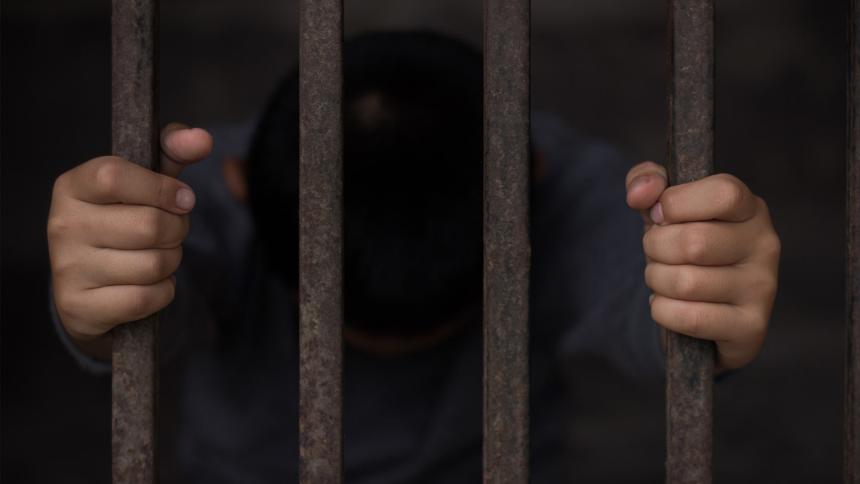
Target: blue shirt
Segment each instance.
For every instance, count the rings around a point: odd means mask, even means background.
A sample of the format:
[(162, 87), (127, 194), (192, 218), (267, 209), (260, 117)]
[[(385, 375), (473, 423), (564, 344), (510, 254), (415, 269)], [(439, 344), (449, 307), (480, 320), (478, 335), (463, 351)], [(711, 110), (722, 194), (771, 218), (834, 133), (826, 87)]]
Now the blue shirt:
[[(252, 484), (296, 482), (298, 473), (297, 396), (298, 392), (297, 307), (294, 297), (270, 269), (254, 238), (254, 229), (248, 209), (231, 198), (220, 175), (220, 159), (246, 151), (248, 128), (215, 129), (216, 149), (210, 159), (186, 170), (182, 177), (195, 189), (197, 199), (174, 303), (162, 315), (162, 353), (182, 351), (191, 357), (185, 377), (179, 447), (187, 482)], [(586, 353), (602, 355), (632, 377), (651, 378), (662, 375), (664, 362), (656, 325), (649, 316), (648, 290), (643, 282), (642, 221), (625, 203), (624, 177), (630, 165), (610, 146), (583, 137), (555, 117), (533, 114), (533, 144), (544, 160), (543, 174), (532, 187), (532, 261), (530, 307), (531, 474), (533, 483), (565, 482), (565, 394), (562, 372), (571, 355)], [(396, 357), (381, 357), (346, 348), (344, 358), (344, 453), (346, 478), (349, 483), (480, 483), (482, 451), (482, 333), (479, 320), (432, 349)], [(78, 351), (56, 323), (59, 334), (78, 361), (94, 371), (109, 371), (109, 363), (94, 361)], [(218, 328), (235, 328), (219, 338), (211, 337)]]

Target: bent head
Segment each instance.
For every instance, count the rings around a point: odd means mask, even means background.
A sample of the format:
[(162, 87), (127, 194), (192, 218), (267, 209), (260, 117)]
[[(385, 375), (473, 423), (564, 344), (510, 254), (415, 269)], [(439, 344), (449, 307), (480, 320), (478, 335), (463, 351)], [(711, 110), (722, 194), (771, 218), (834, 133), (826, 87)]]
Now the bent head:
[[(465, 44), (434, 33), (370, 33), (347, 41), (344, 48), (344, 152), (345, 318), (347, 326), (383, 333), (408, 336), (449, 324), (480, 304), (482, 283), (482, 66), (480, 53)], [(270, 261), (292, 289), (298, 286), (298, 203), (299, 117), (297, 72), (292, 72), (278, 88), (256, 130), (247, 165), (248, 198), (261, 241)]]

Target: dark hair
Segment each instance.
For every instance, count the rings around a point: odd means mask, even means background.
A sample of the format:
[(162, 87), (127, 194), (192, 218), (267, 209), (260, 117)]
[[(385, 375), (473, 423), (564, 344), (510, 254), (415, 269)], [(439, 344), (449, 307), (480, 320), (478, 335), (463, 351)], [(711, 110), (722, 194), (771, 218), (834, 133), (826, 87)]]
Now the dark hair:
[[(481, 300), (482, 236), (482, 65), (480, 53), (465, 43), (431, 32), (387, 32), (365, 34), (347, 41), (344, 48), (344, 148), (345, 320), (348, 325), (406, 335), (447, 321)], [(291, 288), (297, 287), (298, 243), (298, 75), (294, 70), (275, 92), (255, 133), (249, 157), (248, 174), (250, 203), (261, 244), (269, 259)]]

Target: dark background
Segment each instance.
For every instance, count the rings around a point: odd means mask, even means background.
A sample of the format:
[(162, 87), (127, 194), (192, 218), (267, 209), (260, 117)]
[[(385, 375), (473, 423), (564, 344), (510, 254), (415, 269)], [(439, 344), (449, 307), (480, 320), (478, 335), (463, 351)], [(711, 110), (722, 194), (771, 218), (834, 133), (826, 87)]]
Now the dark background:
[[(784, 483), (836, 482), (840, 480), (844, 295), (843, 240), (846, 1), (780, 0), (720, 0), (717, 12), (717, 169), (738, 175), (769, 202), (783, 245), (781, 284), (769, 339), (758, 361), (717, 386), (715, 409), (715, 482)], [(50, 326), (47, 307), (48, 268), (44, 229), (53, 178), (76, 164), (109, 151), (109, 1), (7, 0), (2, 4), (2, 380), (2, 459), (0, 481), (11, 483), (101, 483), (109, 480), (109, 378), (88, 376), (63, 351)], [(533, 106), (556, 113), (586, 132), (618, 144), (633, 160), (665, 158), (665, 6), (660, 0), (533, 0)], [(271, 88), (297, 55), (297, 1), (176, 0), (162, 2), (161, 53), (161, 118), (203, 126), (248, 119), (259, 109)], [(572, 361), (569, 374), (577, 394), (568, 424), (578, 452), (569, 459), (579, 482), (661, 482), (664, 456), (662, 387), (628, 381), (594, 357)], [(431, 27), (481, 44), (481, 1), (346, 0), (347, 33), (382, 28)], [(177, 368), (163, 369), (164, 482), (174, 482), (170, 455)]]

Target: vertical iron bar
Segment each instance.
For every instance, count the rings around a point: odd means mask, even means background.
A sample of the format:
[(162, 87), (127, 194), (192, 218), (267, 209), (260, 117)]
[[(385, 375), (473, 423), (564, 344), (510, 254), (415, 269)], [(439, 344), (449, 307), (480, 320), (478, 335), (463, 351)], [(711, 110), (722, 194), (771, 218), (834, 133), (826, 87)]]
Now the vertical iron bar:
[(299, 480), (305, 484), (325, 484), (342, 482), (342, 336), (343, 312), (342, 275), (343, 242), (342, 231), (342, 99), (343, 86), (342, 65), (342, 30), (343, 8), (342, 0), (301, 0), (300, 5), (300, 148), (299, 227), (300, 264), (299, 268), (300, 334), (299, 435), (300, 459)]
[(847, 122), (846, 197), (846, 329), (845, 411), (844, 434), (844, 483), (849, 484), (860, 484), (860, 246), (860, 164), (860, 111), (857, 104), (860, 99), (860, 30), (860, 7), (857, 0), (850, 0), (848, 23), (848, 37), (849, 41), (848, 60)]
[[(669, 92), (669, 177), (672, 184), (686, 183), (709, 175), (713, 171), (714, 101), (714, 37), (713, 0), (668, 0), (670, 85)], [(712, 412), (714, 357), (714, 343), (670, 332), (667, 338), (667, 382), (666, 386), (667, 406), (667, 449), (666, 482), (673, 484), (711, 483), (713, 413)]]
[[(157, 18), (157, 0), (114, 0), (112, 6), (112, 154), (151, 169), (158, 169), (158, 131), (156, 90)], [(157, 353), (158, 313), (142, 320), (122, 325), (112, 331), (112, 470), (113, 482), (119, 484), (151, 484), (157, 482), (157, 454), (156, 419), (158, 380)]]
[(529, 226), (530, 153), (529, 144), (530, 110), (530, 0), (484, 0), (484, 9), (484, 321), (484, 481), (495, 483), (527, 483), (529, 478), (529, 396), (528, 319), (530, 255)]

